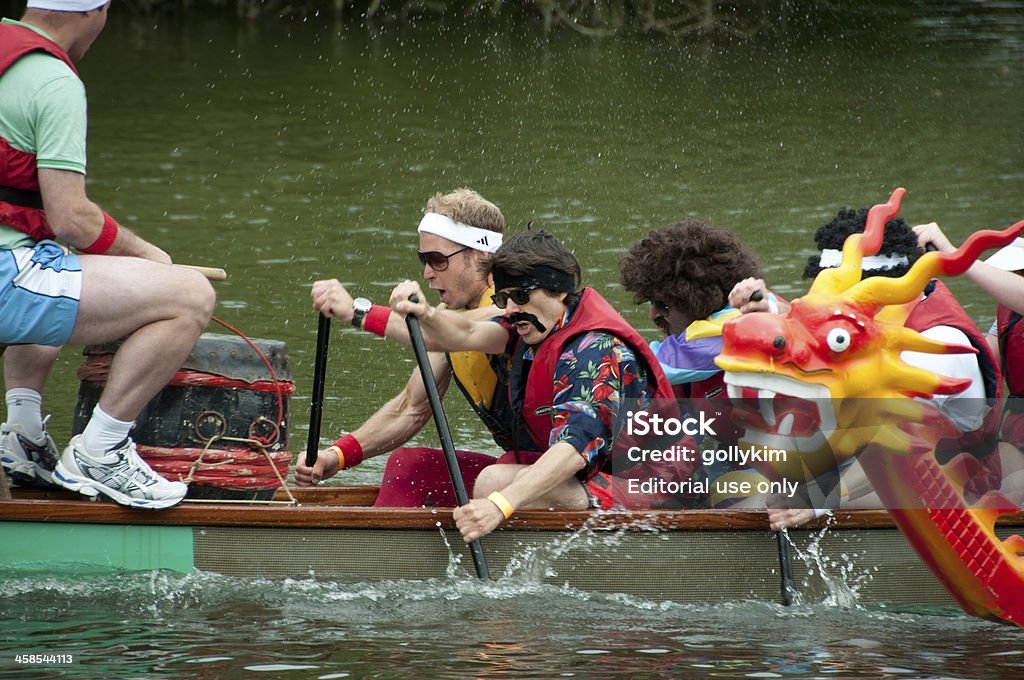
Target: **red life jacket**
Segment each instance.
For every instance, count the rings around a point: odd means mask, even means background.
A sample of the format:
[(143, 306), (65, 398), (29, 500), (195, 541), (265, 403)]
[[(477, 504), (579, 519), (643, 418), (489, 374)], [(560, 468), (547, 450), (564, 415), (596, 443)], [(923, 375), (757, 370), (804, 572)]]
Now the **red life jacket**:
[[(0, 223), (11, 226), (27, 234), (36, 241), (55, 237), (45, 217), (39, 192), (38, 173), (35, 154), (14, 149), (5, 139), (0, 138)], [(0, 24), (0, 77), (17, 61), (30, 52), (43, 51), (59, 59), (68, 65), (77, 76), (76, 70), (69, 56), (59, 45), (26, 27), (12, 24)]]
[[(550, 335), (536, 349), (524, 390), (521, 384), (521, 371), (513, 367), (509, 388), (511, 401), (518, 411), (532, 438), (537, 442), (548, 442), (552, 424), (555, 368), (563, 349), (570, 340), (589, 331), (605, 331), (624, 341), (644, 364), (649, 378), (654, 380), (656, 388), (654, 398), (674, 401), (674, 395), (657, 359), (645, 341), (611, 305), (593, 289), (586, 288), (572, 316), (567, 324)], [(515, 362), (519, 364), (525, 347), (521, 339), (515, 351)]]
[[(1019, 325), (1021, 315), (1002, 305), (997, 306), (997, 322), (998, 336), (1003, 374), (1008, 388), (1010, 397), (1024, 397), (1024, 325)], [(1015, 361), (1010, 361), (1011, 356)]]
[(724, 380), (724, 371), (720, 370), (713, 375), (702, 380), (685, 383), (676, 387), (681, 388), (682, 396), (695, 399), (726, 398), (727, 395)]
[(986, 398), (991, 401), (994, 407), (978, 429), (954, 438), (940, 440), (935, 448), (940, 463), (945, 463), (953, 455), (966, 450), (977, 456), (985, 456), (993, 451), (998, 439), (999, 423), (1001, 411), (997, 403), (1002, 395), (1002, 378), (998, 366), (985, 338), (949, 290), (941, 281), (933, 280), (925, 288), (925, 297), (911, 312), (905, 325), (913, 330), (920, 332), (936, 326), (949, 326), (965, 332), (971, 344), (978, 352), (977, 356), (983, 379)]

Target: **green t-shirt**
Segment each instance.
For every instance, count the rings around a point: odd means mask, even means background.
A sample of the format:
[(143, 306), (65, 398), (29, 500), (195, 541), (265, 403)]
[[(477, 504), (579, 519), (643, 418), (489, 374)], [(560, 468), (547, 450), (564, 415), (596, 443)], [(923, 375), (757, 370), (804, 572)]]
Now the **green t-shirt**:
[[(86, 173), (86, 150), (87, 108), (84, 84), (66, 63), (51, 55), (38, 51), (27, 54), (12, 65), (0, 78), (0, 134), (13, 148), (37, 155), (37, 167)], [(23, 245), (32, 245), (33, 241), (25, 234), (7, 225), (0, 225), (0, 249), (7, 249)], [(25, 26), (48, 38), (45, 32), (21, 22), (3, 19), (3, 23)]]

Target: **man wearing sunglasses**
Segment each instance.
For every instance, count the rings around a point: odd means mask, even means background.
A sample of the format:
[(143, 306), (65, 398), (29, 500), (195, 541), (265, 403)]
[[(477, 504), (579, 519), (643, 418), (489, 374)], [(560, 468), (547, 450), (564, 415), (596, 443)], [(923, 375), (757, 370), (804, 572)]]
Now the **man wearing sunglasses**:
[(739, 315), (739, 311), (728, 304), (729, 295), (735, 284), (747, 278), (760, 278), (760, 269), (756, 257), (729, 231), (698, 220), (690, 219), (653, 229), (647, 236), (631, 245), (627, 254), (619, 263), (620, 280), (626, 290), (632, 293), (637, 304), (650, 302), (650, 319), (665, 336), (663, 341), (650, 343), (678, 396), (703, 399), (725, 395), (722, 371), (713, 362), (722, 349), (721, 329), (727, 320)]
[[(471, 502), (455, 511), (454, 516), (464, 540), (470, 542), (490, 533), (519, 507), (584, 509), (593, 505), (586, 483), (609, 462), (614, 438), (614, 424), (620, 406), (632, 399), (646, 405), (653, 398), (671, 400), (671, 389), (655, 357), (638, 333), (593, 289), (581, 288), (581, 268), (575, 256), (555, 237), (543, 231), (529, 231), (513, 235), (493, 256), (488, 264), (497, 291), (492, 299), (505, 315), (484, 322), (428, 305), (418, 283), (407, 281), (397, 287), (390, 298), (396, 312), (418, 316), (429, 346), (451, 352), (476, 351), (508, 358), (509, 392), (517, 428), (527, 431), (532, 439), (545, 445), (538, 452), (514, 451), (479, 473)], [(417, 295), (421, 302), (409, 302), (410, 295)]]
[[(403, 390), (354, 431), (339, 438), (331, 447), (320, 452), (316, 465), (310, 469), (300, 459), (295, 474), (298, 485), (315, 484), (368, 458), (390, 452), (376, 504), (383, 507), (455, 506), (455, 499), (442, 451), (425, 447), (398, 448), (418, 433), (432, 416), (420, 373), (416, 369)], [(470, 189), (460, 189), (445, 195), (437, 194), (428, 203), (419, 227), (419, 259), (423, 267), (423, 278), (447, 308), (486, 319), (499, 313), (491, 304), (492, 288), (484, 266), (501, 243), (505, 220), (499, 208)], [(431, 365), (442, 397), (452, 377), (503, 452), (512, 449), (537, 450), (538, 446), (513, 428), (508, 399), (507, 376), (500, 358), (476, 352), (430, 353)], [(385, 306), (372, 304), (366, 299), (353, 299), (339, 281), (316, 281), (312, 291), (315, 308), (322, 313), (379, 335), (409, 343), (405, 321)], [(459, 450), (458, 455), (467, 489), (471, 489), (478, 473), (496, 461), (494, 456)]]
[[(723, 372), (713, 361), (722, 351), (722, 330), (726, 321), (741, 314), (727, 303), (734, 285), (745, 279), (761, 277), (757, 257), (729, 231), (693, 218), (652, 229), (644, 238), (632, 244), (619, 264), (621, 284), (632, 293), (637, 304), (650, 303), (650, 319), (664, 335), (663, 340), (650, 343), (677, 396), (686, 399), (691, 412), (707, 412), (716, 418), (716, 438), (720, 446), (734, 444), (742, 432), (729, 424), (732, 420), (727, 403)], [(732, 503), (737, 499), (702, 495), (680, 500), (697, 505)], [(712, 467), (705, 466), (703, 472), (712, 480), (733, 470), (727, 465), (718, 463)]]

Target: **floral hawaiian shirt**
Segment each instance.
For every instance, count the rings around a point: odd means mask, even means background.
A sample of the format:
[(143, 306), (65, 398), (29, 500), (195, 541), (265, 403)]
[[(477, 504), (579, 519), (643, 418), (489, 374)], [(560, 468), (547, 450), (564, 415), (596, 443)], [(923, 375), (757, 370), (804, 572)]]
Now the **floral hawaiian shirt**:
[[(603, 461), (611, 450), (616, 416), (622, 403), (638, 400), (647, 405), (655, 389), (652, 379), (632, 348), (621, 339), (606, 331), (589, 331), (571, 339), (564, 347), (555, 367), (552, 429), (549, 436), (549, 446), (559, 442), (568, 442), (586, 459), (588, 469)], [(571, 308), (552, 332), (565, 325), (574, 308)], [(525, 359), (532, 359), (532, 352), (527, 352)], [(516, 338), (510, 336), (510, 345), (515, 344)]]

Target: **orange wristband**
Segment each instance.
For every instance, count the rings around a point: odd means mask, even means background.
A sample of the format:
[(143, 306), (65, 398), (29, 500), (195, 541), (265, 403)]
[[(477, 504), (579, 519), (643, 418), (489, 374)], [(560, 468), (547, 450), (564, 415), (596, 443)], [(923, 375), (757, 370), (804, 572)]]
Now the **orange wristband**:
[(363, 453), (361, 445), (352, 434), (346, 434), (335, 442), (328, 448), (337, 451), (339, 458), (339, 470), (349, 469), (358, 465), (363, 461)]
[(494, 503), (503, 514), (506, 519), (510, 518), (515, 511), (515, 509), (507, 499), (499, 491), (495, 491), (488, 495), (487, 499)]
[(343, 470), (346, 469), (345, 464), (345, 458), (344, 453), (341, 448), (335, 445), (332, 445), (327, 449), (335, 452), (339, 459), (339, 470)]

